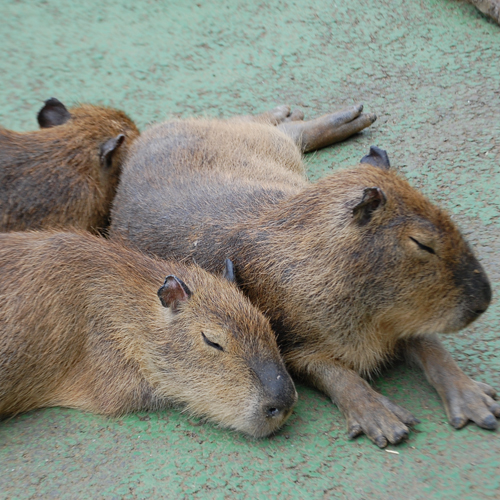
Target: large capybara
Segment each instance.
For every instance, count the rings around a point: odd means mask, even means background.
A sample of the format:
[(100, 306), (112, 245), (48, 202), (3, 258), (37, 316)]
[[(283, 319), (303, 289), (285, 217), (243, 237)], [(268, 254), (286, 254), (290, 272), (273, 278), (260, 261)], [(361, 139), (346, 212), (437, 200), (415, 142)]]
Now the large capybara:
[(86, 105), (68, 110), (56, 99), (47, 100), (37, 117), (41, 130), (24, 133), (20, 133), (0, 128), (0, 232), (71, 226), (96, 232), (108, 226), (110, 206), (116, 191), (122, 164), (129, 146), (139, 135), (136, 126), (123, 112), (109, 108)]
[(327, 145), (338, 123), (325, 117), (309, 122), (284, 122), (277, 127), (260, 123), (206, 120), (176, 121), (152, 127), (135, 143), (125, 167), (112, 211), (111, 237), (126, 237), (141, 249), (162, 256), (191, 259), (206, 269), (219, 273), (225, 255), (235, 262), (237, 281), (253, 303), (269, 316), (289, 371), (327, 393), (346, 416), (350, 438), (364, 433), (380, 447), (403, 440), (417, 419), (404, 409), (374, 391), (363, 379), (400, 353), (419, 364), (443, 400), (450, 423), (458, 429), (471, 420), (484, 428), (495, 429), (500, 408), (493, 400), (494, 390), (486, 384), (475, 382), (462, 372), (438, 340), (437, 332), (455, 332), (467, 326), (488, 308), (492, 291), (484, 271), (449, 216), (431, 203), (390, 168), (386, 153), (374, 147), (361, 165), (335, 173), (312, 184), (306, 180), (298, 144), (305, 150)]
[[(289, 415), (297, 397), (293, 382), (287, 372), (268, 321), (232, 283), (222, 277), (214, 276), (196, 266), (160, 261), (84, 232), (80, 234), (44, 231), (0, 234), (0, 415), (11, 415), (41, 407), (64, 406), (110, 415), (117, 415), (140, 410), (159, 410), (172, 403), (180, 404), (193, 414), (210, 418), (217, 423), (256, 437), (266, 436), (280, 427)], [(228, 260), (227, 279), (232, 275)]]

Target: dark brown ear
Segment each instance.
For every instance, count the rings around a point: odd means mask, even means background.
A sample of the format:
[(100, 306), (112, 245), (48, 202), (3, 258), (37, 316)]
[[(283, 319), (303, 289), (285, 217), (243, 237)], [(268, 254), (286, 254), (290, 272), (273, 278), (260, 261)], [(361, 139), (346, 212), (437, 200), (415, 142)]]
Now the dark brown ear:
[(46, 103), (39, 112), (37, 116), (38, 123), (41, 128), (48, 128), (64, 124), (71, 118), (71, 115), (64, 105), (56, 98), (51, 98), (44, 102)]
[(223, 278), (227, 279), (230, 282), (235, 283), (236, 281), (234, 271), (234, 267), (232, 261), (226, 257), (225, 262), (225, 267), (223, 273)]
[(173, 312), (177, 312), (179, 303), (187, 300), (193, 295), (185, 283), (174, 275), (171, 275), (166, 277), (164, 284), (157, 292), (159, 299), (164, 307), (170, 307)]
[(115, 137), (108, 140), (100, 146), (100, 156), (101, 164), (109, 168), (111, 166), (112, 158), (114, 153), (123, 142), (125, 138), (125, 134), (120, 134)]
[(356, 205), (353, 209), (353, 216), (360, 225), (365, 225), (370, 221), (374, 212), (382, 207), (386, 202), (386, 197), (383, 191), (377, 187), (370, 188), (364, 188), (363, 195), (361, 202)]
[(371, 146), (370, 149), (369, 154), (363, 157), (360, 162), (361, 163), (369, 164), (376, 167), (380, 168), (387, 171), (390, 167), (390, 162), (386, 151), (382, 149), (375, 146)]

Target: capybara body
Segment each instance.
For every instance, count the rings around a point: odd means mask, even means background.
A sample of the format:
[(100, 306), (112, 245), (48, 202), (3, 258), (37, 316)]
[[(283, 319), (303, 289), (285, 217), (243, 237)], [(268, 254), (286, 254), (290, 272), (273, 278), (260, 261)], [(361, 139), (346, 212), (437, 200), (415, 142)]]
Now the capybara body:
[(36, 131), (20, 133), (0, 128), (0, 232), (32, 229), (73, 227), (98, 232), (108, 225), (111, 202), (115, 194), (123, 161), (130, 145), (139, 134), (134, 124), (123, 112), (109, 108), (87, 105), (67, 110), (57, 99), (49, 99), (40, 112), (38, 118), (41, 129)]
[(443, 399), (451, 423), (459, 428), (470, 419), (487, 428), (494, 428), (500, 408), (492, 399), (494, 392), (488, 385), (475, 383), (461, 372), (434, 334), (461, 330), (488, 308), (492, 292), (484, 271), (448, 215), (431, 203), (391, 169), (369, 158), (357, 167), (340, 171), (313, 184), (306, 180), (299, 150), (295, 143), (278, 128), (256, 123), (195, 120), (162, 124), (148, 130), (134, 146), (124, 170), (112, 212), (111, 236), (128, 238), (139, 248), (158, 255), (192, 260), (209, 271), (220, 271), (223, 255), (234, 260), (238, 282), (251, 301), (269, 316), (289, 370), (329, 394), (347, 418), (350, 437), (364, 432), (380, 447), (403, 440), (408, 434), (408, 426), (419, 422), (408, 412), (372, 390), (359, 375), (369, 375), (400, 353), (421, 365)]
[(296, 400), (296, 392), (281, 357), (268, 321), (231, 282), (222, 277), (214, 276), (196, 266), (160, 261), (87, 233), (41, 232), (3, 233), (0, 237), (0, 415), (11, 415), (41, 407), (65, 406), (108, 415), (117, 415), (140, 410), (158, 410), (172, 403), (180, 404), (193, 414), (210, 418), (219, 424), (259, 437), (275, 431), (289, 415)]

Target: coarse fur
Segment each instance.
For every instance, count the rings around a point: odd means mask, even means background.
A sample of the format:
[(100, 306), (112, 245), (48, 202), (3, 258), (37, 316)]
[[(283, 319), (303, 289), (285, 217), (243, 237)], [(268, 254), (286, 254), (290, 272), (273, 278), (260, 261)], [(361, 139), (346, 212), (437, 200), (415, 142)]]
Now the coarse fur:
[[(108, 415), (117, 415), (140, 410), (158, 410), (173, 402), (182, 405), (191, 413), (210, 418), (219, 424), (258, 437), (267, 435), (277, 429), (288, 417), (297, 397), (292, 381), (285, 368), (268, 321), (233, 284), (221, 277), (211, 275), (196, 266), (158, 260), (89, 234), (44, 231), (0, 234), (0, 415), (11, 415), (41, 407), (65, 406)], [(163, 305), (156, 294), (167, 276), (175, 275), (176, 300)]]
[[(50, 99), (39, 114), (40, 124), (45, 128), (35, 131), (21, 133), (8, 130), (0, 127), (0, 232), (32, 229), (73, 227), (97, 232), (108, 226), (110, 206), (116, 191), (122, 164), (130, 145), (139, 135), (137, 128), (127, 115), (121, 111), (87, 104), (68, 110), (58, 100)], [(41, 120), (47, 113), (47, 104), (55, 102), (66, 115), (56, 125), (51, 122), (55, 115), (48, 114), (46, 121)], [(110, 147), (112, 140), (118, 141)], [(108, 150), (102, 151), (107, 144)]]
[[(418, 422), (411, 414), (371, 390), (357, 374), (367, 376), (402, 350), (424, 367), (423, 354), (413, 356), (422, 337), (428, 342), (420, 351), (436, 353), (437, 364), (446, 356), (434, 333), (459, 331), (487, 309), (492, 291), (484, 271), (449, 216), (426, 199), (392, 170), (365, 164), (338, 172), (311, 185), (306, 179), (299, 149), (290, 137), (271, 125), (233, 121), (187, 120), (158, 125), (145, 132), (133, 148), (124, 170), (112, 211), (111, 237), (124, 237), (149, 253), (193, 261), (213, 272), (220, 271), (221, 258), (226, 255), (235, 262), (238, 283), (254, 304), (269, 316), (289, 370), (329, 394), (346, 416), (351, 437), (363, 431), (380, 446), (406, 438), (408, 426)], [(477, 412), (459, 407), (469, 395), (450, 406), (440, 385), (466, 384), (470, 381), (451, 361), (443, 381), (431, 380), (444, 399), (451, 422), (460, 413), (460, 427), (470, 418), (487, 428), (495, 427), (500, 408), (491, 399), (492, 390), (484, 388), (469, 398)], [(430, 380), (430, 368), (424, 368)]]

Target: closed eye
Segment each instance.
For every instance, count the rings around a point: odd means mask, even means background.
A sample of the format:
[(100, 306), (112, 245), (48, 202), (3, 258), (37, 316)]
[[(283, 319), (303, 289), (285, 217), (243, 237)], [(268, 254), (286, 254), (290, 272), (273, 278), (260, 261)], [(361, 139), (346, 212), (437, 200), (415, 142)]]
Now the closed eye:
[(410, 237), (411, 240), (417, 244), (419, 248), (427, 252), (432, 254), (436, 254), (436, 253), (433, 248), (432, 248), (428, 246), (424, 245), (414, 238), (412, 237)]
[(218, 344), (209, 340), (202, 331), (202, 337), (206, 344), (212, 347), (221, 351), (224, 351), (224, 349)]

